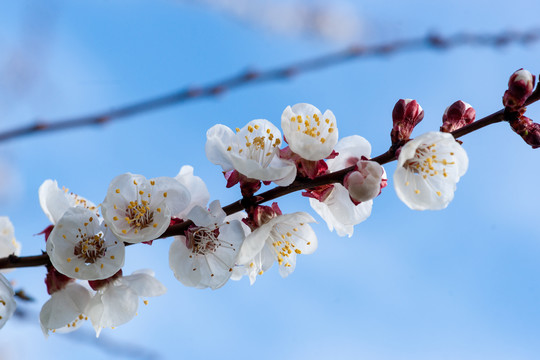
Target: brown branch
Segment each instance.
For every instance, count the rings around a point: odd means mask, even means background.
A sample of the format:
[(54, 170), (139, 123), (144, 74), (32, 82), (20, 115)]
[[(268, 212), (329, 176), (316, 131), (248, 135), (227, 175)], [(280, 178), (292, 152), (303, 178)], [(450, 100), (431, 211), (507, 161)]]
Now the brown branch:
[(460, 46), (487, 46), (497, 48), (513, 43), (528, 44), (540, 40), (540, 29), (534, 29), (529, 31), (519, 32), (512, 32), (508, 31), (497, 34), (473, 34), (461, 33), (447, 37), (431, 34), (421, 38), (392, 41), (384, 44), (367, 46), (355, 45), (338, 52), (326, 55), (265, 71), (258, 71), (250, 70), (201, 87), (189, 87), (150, 99), (130, 104), (96, 114), (69, 119), (53, 121), (40, 120), (28, 125), (16, 128), (0, 133), (0, 142), (28, 135), (92, 125), (97, 125), (165, 107), (183, 103), (196, 99), (214, 97), (226, 91), (257, 83), (261, 83), (286, 79), (304, 73), (347, 62), (351, 60), (369, 57), (386, 56), (406, 51), (427, 49), (444, 50)]
[[(354, 169), (354, 165), (347, 168), (312, 179), (298, 178), (291, 184), (285, 187), (276, 187), (253, 197), (241, 199), (223, 207), (223, 210), (229, 215), (246, 209), (252, 206), (256, 206), (294, 192), (327, 184), (338, 183), (342, 183), (345, 175)], [(48, 254), (44, 253), (42, 255), (21, 257), (11, 255), (6, 258), (0, 258), (0, 269), (39, 266), (50, 264)], [(500, 110), (451, 133), (456, 138), (458, 138), (492, 124), (504, 121), (505, 109)], [(183, 235), (185, 230), (194, 223), (188, 220), (181, 223), (169, 226), (167, 230), (157, 239), (178, 235)], [(395, 151), (391, 149), (384, 153), (371, 159), (382, 165), (390, 162), (396, 160)], [(540, 90), (537, 89), (528, 99), (525, 105), (529, 105), (540, 100)], [(126, 243), (126, 245), (134, 245), (132, 244)]]

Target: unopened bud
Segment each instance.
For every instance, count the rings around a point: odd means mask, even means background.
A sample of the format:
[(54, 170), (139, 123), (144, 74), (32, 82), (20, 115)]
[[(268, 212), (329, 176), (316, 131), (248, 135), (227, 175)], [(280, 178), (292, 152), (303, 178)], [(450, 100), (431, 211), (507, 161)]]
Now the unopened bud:
[(534, 149), (540, 147), (540, 124), (534, 122), (529, 118), (525, 116), (520, 116), (518, 119), (510, 122), (512, 129), (524, 139), (524, 141)]
[(360, 160), (357, 164), (357, 170), (351, 172), (346, 175), (344, 179), (343, 184), (348, 191), (352, 201), (356, 204), (370, 200), (376, 197), (380, 193), (382, 180), (384, 172), (384, 170), (381, 165), (373, 161), (368, 161)]
[(473, 107), (469, 104), (460, 100), (459, 100), (454, 103), (448, 107), (443, 115), (443, 124), (440, 129), (441, 132), (451, 132), (471, 123), (475, 120), (476, 113)]
[(503, 98), (503, 102), (504, 106), (512, 110), (516, 111), (524, 105), (526, 100), (532, 93), (534, 89), (535, 81), (535, 76), (531, 74), (528, 70), (523, 69), (519, 69), (512, 74), (509, 80), (508, 86), (508, 90), (505, 91)]
[(424, 113), (422, 108), (415, 100), (409, 99), (400, 99), (396, 104), (392, 112), (393, 124), (393, 128), (391, 132), (392, 145), (404, 140), (408, 140), (415, 126), (423, 119)]

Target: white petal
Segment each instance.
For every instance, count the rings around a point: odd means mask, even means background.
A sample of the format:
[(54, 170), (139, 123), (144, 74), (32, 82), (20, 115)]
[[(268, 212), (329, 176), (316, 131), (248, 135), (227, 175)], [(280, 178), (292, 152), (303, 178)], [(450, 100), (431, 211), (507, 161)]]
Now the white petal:
[(200, 177), (192, 175), (194, 170), (192, 166), (184, 165), (180, 170), (178, 174), (175, 178), (178, 181), (188, 190), (191, 196), (191, 200), (189, 205), (185, 209), (179, 213), (175, 214), (175, 216), (180, 218), (184, 218), (187, 213), (196, 205), (205, 207), (211, 197), (206, 186), (203, 180)]
[(70, 283), (63, 289), (52, 294), (51, 297), (43, 306), (40, 313), (40, 322), (43, 333), (47, 336), (49, 330), (55, 330), (63, 328), (70, 324), (70, 329), (73, 323), (80, 320), (79, 316), (83, 314), (87, 306), (91, 296), (89, 291), (84, 287), (75, 283)]
[(233, 169), (233, 166), (228, 153), (227, 154), (227, 149), (232, 143), (236, 142), (236, 134), (227, 126), (220, 124), (215, 125), (207, 131), (207, 141), (205, 146), (206, 156), (213, 163), (222, 166), (223, 171), (228, 171)]
[(14, 299), (14, 292), (8, 280), (0, 273), (0, 330), (13, 314), (16, 308), (16, 303)]
[(136, 293), (127, 286), (123, 285), (114, 285), (110, 284), (102, 293), (99, 292), (90, 300), (86, 312), (91, 321), (96, 332), (96, 336), (98, 336), (102, 328), (119, 326), (131, 320), (136, 314), (138, 307), (139, 299)]
[(364, 138), (357, 135), (341, 138), (334, 149), (339, 154), (336, 158), (327, 160), (328, 167), (331, 172), (338, 171), (356, 164), (363, 156), (369, 159), (371, 152), (371, 144)]
[(139, 296), (144, 297), (150, 297), (159, 296), (165, 294), (167, 289), (163, 284), (152, 275), (148, 273), (142, 271), (138, 271), (133, 273), (132, 275), (122, 277), (120, 281), (126, 285), (132, 290)]
[(40, 204), (42, 209), (53, 225), (60, 219), (64, 213), (70, 206), (69, 202), (64, 191), (59, 188), (57, 182), (49, 179), (43, 182), (38, 191)]
[[(14, 228), (11, 222), (8, 217), (3, 217), (3, 215), (0, 219), (0, 258), (9, 256), (9, 255), (13, 254), (18, 256), (21, 251), (21, 244), (16, 241), (14, 234)], [(8, 272), (12, 269), (7, 270), (0, 270), (0, 272)]]

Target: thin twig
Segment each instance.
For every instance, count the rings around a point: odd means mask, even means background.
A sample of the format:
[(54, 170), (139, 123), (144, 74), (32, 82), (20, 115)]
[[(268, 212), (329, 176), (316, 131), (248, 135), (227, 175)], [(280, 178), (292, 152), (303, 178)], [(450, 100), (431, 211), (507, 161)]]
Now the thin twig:
[(460, 33), (447, 37), (431, 34), (419, 38), (393, 41), (383, 44), (366, 46), (354, 45), (337, 52), (264, 71), (249, 70), (206, 85), (201, 87), (188, 87), (149, 99), (119, 107), (92, 115), (54, 121), (40, 120), (28, 125), (16, 128), (0, 133), (0, 142), (9, 140), (32, 134), (69, 129), (84, 126), (102, 124), (150, 111), (186, 102), (197, 99), (214, 97), (226, 91), (249, 85), (281, 80), (293, 77), (300, 74), (325, 68), (350, 61), (369, 57), (386, 56), (402, 52), (416, 50), (445, 50), (460, 46), (484, 46), (496, 48), (515, 43), (527, 44), (540, 41), (540, 28), (522, 32), (507, 31), (497, 34), (476, 34)]

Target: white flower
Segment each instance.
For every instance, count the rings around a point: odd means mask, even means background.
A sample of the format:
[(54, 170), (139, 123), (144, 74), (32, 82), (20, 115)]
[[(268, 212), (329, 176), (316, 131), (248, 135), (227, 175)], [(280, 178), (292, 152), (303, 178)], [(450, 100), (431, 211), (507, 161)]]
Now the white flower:
[(175, 178), (178, 181), (187, 189), (190, 195), (190, 201), (189, 205), (178, 214), (173, 214), (174, 216), (183, 219), (191, 211), (193, 207), (197, 206), (206, 206), (210, 198), (210, 195), (206, 186), (204, 182), (200, 177), (193, 175), (193, 167), (186, 165), (181, 168), (178, 174)]
[(106, 223), (114, 234), (119, 238), (130, 243), (136, 243), (157, 239), (170, 225), (171, 216), (180, 212), (188, 206), (190, 199), (189, 191), (174, 178), (163, 177), (147, 180), (144, 176), (127, 173), (115, 177), (109, 186), (106, 197), (102, 205), (102, 213)]
[[(362, 202), (356, 205), (351, 201), (348, 190), (341, 184), (336, 183), (329, 196), (322, 202), (312, 198), (309, 199), (311, 207), (324, 219), (327, 224), (330, 231), (335, 230), (339, 236), (343, 236), (347, 235), (351, 237), (354, 231), (354, 226), (364, 221), (370, 216), (373, 202), (372, 200)], [(336, 146), (334, 150), (340, 154), (336, 158), (327, 160), (328, 168), (330, 172), (338, 171), (356, 164), (362, 157), (369, 158), (371, 151), (371, 146), (365, 138), (356, 135), (342, 138)]]
[(97, 214), (97, 206), (90, 201), (73, 193), (68, 192), (68, 189), (60, 189), (56, 181), (48, 179), (43, 182), (39, 189), (39, 199), (42, 209), (53, 225), (56, 224), (68, 208), (77, 206), (87, 208)]
[(13, 314), (16, 308), (16, 303), (14, 299), (14, 292), (8, 280), (0, 273), (0, 329), (4, 326), (7, 321)]
[(62, 289), (51, 294), (51, 297), (43, 306), (40, 313), (40, 323), (43, 334), (47, 337), (49, 331), (56, 332), (69, 332), (78, 328), (81, 324), (83, 320), (87, 320), (85, 314), (85, 310), (90, 300), (91, 296), (90, 291), (81, 285), (73, 282), (68, 284)]
[(314, 252), (318, 245), (317, 238), (314, 231), (307, 223), (315, 222), (312, 216), (304, 212), (297, 212), (292, 214), (278, 215), (256, 229), (251, 234), (247, 236), (237, 261), (240, 267), (235, 268), (235, 280), (239, 279), (240, 275), (245, 275), (249, 276), (251, 285), (255, 282), (257, 275), (261, 275), (266, 271), (277, 261), (279, 265), (279, 272), (282, 277), (286, 277), (295, 270), (296, 262), (296, 254), (310, 254)]
[(279, 147), (282, 141), (280, 130), (267, 120), (259, 119), (250, 122), (241, 129), (236, 128), (236, 134), (229, 128), (220, 124), (214, 126), (207, 131), (206, 155), (212, 163), (222, 166), (223, 171), (235, 170), (249, 178), (264, 181), (272, 181), (281, 186), (286, 186), (294, 181), (296, 174), (296, 167), (293, 162), (279, 158)]
[[(85, 311), (85, 312), (90, 319), (96, 332), (96, 337), (98, 337), (102, 329), (108, 327), (115, 327), (128, 322), (136, 315), (139, 303), (139, 297), (151, 297), (163, 295), (166, 291), (165, 286), (154, 277), (154, 272), (150, 270), (139, 270), (128, 276), (120, 276), (102, 286), (91, 299)], [(145, 304), (149, 303), (144, 299)]]
[[(0, 219), (0, 258), (6, 257), (12, 254), (18, 256), (21, 251), (21, 243), (17, 242), (14, 236), (14, 228), (11, 222), (8, 217), (3, 217), (3, 215)], [(0, 272), (7, 272), (11, 270), (0, 270)]]
[(89, 280), (103, 279), (113, 275), (124, 265), (125, 247), (123, 242), (116, 238), (92, 211), (82, 207), (74, 207), (68, 209), (53, 229), (48, 239), (46, 248), (52, 264), (58, 271), (67, 276), (78, 279)]
[(193, 221), (196, 226), (189, 228), (186, 232), (186, 236), (176, 236), (174, 241), (171, 245), (169, 253), (169, 264), (176, 278), (185, 285), (198, 288), (209, 288), (216, 289), (224, 285), (230, 277), (238, 256), (240, 247), (245, 237), (241, 222), (227, 217), (217, 200), (209, 204), (209, 210), (199, 206), (194, 207), (188, 215), (189, 219)]
[(281, 124), (285, 138), (291, 150), (305, 159), (315, 161), (323, 159), (329, 156), (334, 148), (338, 140), (338, 131), (335, 117), (331, 110), (327, 110), (323, 116), (319, 110), (311, 104), (299, 103), (292, 107), (288, 106), (284, 111), (281, 118)]
[(401, 150), (398, 160), (397, 168), (394, 174), (394, 184), (397, 195), (409, 208), (416, 210), (437, 210), (445, 208), (453, 198), (459, 178), (465, 174), (468, 166), (468, 158), (466, 152), (450, 133), (430, 132), (417, 137), (406, 144)]

